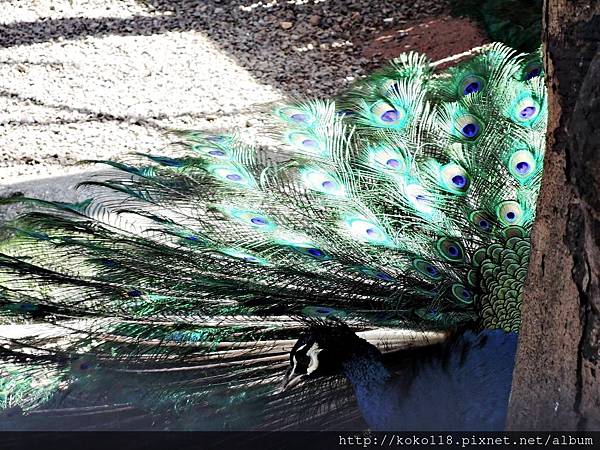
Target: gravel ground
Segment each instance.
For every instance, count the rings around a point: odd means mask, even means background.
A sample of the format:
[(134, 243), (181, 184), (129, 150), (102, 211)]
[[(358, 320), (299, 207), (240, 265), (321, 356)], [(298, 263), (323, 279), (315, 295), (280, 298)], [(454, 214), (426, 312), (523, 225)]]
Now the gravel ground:
[(257, 106), (289, 96), (329, 96), (382, 62), (377, 56), (361, 57), (371, 38), (384, 30), (444, 12), (446, 1), (419, 0), (414, 4), (386, 3), (373, 0), (289, 1), (213, 0), (207, 1), (163, 0), (12, 0), (2, 2), (3, 11), (0, 20), (0, 196), (18, 191), (47, 198), (72, 200), (76, 197), (68, 189), (74, 180), (68, 176), (83, 169), (69, 166), (82, 159), (116, 157), (130, 151), (155, 151), (169, 143), (163, 132), (170, 128), (192, 128), (215, 131), (236, 127), (260, 127), (260, 121), (248, 120)]

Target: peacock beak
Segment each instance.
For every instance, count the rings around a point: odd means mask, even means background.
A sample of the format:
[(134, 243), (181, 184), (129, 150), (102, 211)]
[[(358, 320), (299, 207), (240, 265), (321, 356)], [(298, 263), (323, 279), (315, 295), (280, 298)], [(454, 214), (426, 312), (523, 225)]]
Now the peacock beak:
[(306, 374), (299, 374), (294, 373), (290, 374), (286, 374), (285, 377), (280, 386), (278, 392), (282, 393), (304, 382), (306, 378)]

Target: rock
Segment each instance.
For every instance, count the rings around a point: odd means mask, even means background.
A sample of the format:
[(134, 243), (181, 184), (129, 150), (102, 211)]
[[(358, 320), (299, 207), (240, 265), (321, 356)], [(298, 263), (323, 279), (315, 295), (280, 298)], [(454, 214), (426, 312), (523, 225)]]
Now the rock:
[(312, 15), (308, 17), (308, 21), (311, 25), (316, 26), (320, 25), (321, 17), (317, 15)]
[(288, 21), (282, 21), (284, 22), (280, 22), (280, 27), (285, 30), (288, 30), (292, 28), (293, 27), (293, 23)]

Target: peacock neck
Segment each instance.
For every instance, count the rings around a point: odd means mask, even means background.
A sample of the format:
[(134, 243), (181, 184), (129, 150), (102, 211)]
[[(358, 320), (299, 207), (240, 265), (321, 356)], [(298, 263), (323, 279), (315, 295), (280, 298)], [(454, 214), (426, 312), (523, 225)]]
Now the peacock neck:
[(343, 371), (346, 377), (353, 387), (358, 405), (367, 423), (371, 427), (376, 423), (380, 422), (382, 417), (396, 417), (394, 402), (390, 402), (386, 397), (388, 391), (387, 387), (392, 379), (392, 375), (383, 363), (380, 352), (373, 346), (362, 339), (356, 346), (349, 359), (343, 363)]

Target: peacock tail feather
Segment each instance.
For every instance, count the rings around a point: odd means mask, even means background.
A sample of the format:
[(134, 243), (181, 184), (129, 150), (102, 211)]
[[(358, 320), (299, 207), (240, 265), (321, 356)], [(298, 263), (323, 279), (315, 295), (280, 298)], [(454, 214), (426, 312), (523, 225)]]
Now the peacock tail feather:
[[(3, 199), (28, 205), (29, 211), (5, 227), (13, 234), (0, 253), (0, 373), (0, 407), (34, 411), (39, 408), (134, 404), (148, 411), (167, 410), (178, 414), (205, 409), (216, 427), (219, 420), (213, 411), (225, 411), (230, 428), (256, 427), (231, 413), (237, 403), (254, 404), (255, 411), (276, 410), (279, 384), (295, 339), (310, 322), (342, 321), (360, 332), (397, 329), (444, 331), (456, 327), (496, 328), (517, 332), (520, 322), (520, 306), (530, 247), (529, 239), (542, 172), (546, 118), (546, 101), (539, 54), (522, 55), (498, 43), (445, 70), (439, 71), (423, 55), (404, 54), (333, 100), (312, 100), (276, 105), (269, 134), (279, 140), (276, 150), (251, 145), (235, 133), (216, 136), (197, 131), (175, 132), (177, 142), (169, 155), (137, 154), (124, 161), (95, 161), (108, 169), (78, 186), (91, 197), (76, 204), (21, 198)], [(388, 339), (394, 349), (407, 343)]]

